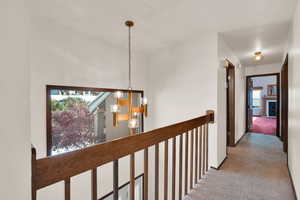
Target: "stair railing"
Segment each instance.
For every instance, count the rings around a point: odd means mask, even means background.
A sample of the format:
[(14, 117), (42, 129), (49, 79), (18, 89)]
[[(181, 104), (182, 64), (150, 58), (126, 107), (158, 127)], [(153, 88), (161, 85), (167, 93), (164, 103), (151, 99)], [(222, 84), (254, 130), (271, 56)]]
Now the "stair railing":
[[(160, 183), (159, 176), (159, 144), (164, 142), (164, 167), (163, 171), (164, 177), (164, 184), (163, 199), (166, 200), (170, 199), (175, 200), (177, 194), (180, 199), (189, 192), (208, 170), (208, 132), (209, 124), (214, 122), (214, 111), (208, 110), (206, 115), (193, 119), (140, 134), (126, 137), (71, 152), (39, 159), (36, 159), (36, 150), (32, 146), (32, 200), (37, 200), (37, 191), (43, 188), (64, 180), (65, 188), (65, 200), (71, 200), (71, 177), (72, 177), (87, 171), (91, 171), (91, 196), (92, 200), (98, 200), (97, 193), (97, 168), (109, 162), (113, 162), (113, 199), (118, 200), (118, 159), (130, 155), (130, 200), (134, 200), (135, 196), (135, 153), (141, 150), (144, 150), (144, 170), (143, 199), (148, 200), (149, 176), (148, 177), (149, 163), (149, 147), (155, 145), (155, 177), (154, 194), (155, 200), (159, 200), (159, 187)], [(168, 178), (169, 162), (169, 140), (172, 140), (171, 169), (171, 192), (168, 191), (169, 177)], [(176, 178), (178, 176), (178, 187), (176, 190)], [(177, 147), (176, 142), (179, 142), (179, 151), (176, 150)], [(178, 158), (179, 164), (175, 165)], [(176, 166), (178, 169), (176, 174)], [(171, 194), (170, 198), (167, 196)]]

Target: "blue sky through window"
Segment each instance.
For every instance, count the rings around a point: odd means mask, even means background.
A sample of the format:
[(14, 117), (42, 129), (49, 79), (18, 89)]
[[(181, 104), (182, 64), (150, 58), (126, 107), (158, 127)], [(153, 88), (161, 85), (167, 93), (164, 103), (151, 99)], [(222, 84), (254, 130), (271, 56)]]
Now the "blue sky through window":
[(253, 107), (260, 107), (261, 105), (261, 90), (253, 90)]

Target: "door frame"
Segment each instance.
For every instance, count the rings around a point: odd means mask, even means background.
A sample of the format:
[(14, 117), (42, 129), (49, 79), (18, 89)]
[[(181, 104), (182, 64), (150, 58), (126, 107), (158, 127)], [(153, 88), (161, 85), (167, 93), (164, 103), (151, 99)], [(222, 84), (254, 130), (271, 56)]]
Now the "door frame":
[(248, 121), (248, 111), (247, 107), (249, 103), (247, 96), (249, 91), (249, 87), (248, 82), (250, 78), (266, 76), (276, 76), (277, 94), (277, 107), (276, 124), (276, 136), (280, 138), (280, 120), (281, 118), (280, 113), (281, 99), (280, 94), (281, 94), (280, 73), (269, 73), (265, 74), (261, 74), (253, 75), (246, 76), (246, 130), (244, 131), (249, 132), (248, 127), (249, 126)]
[[(248, 110), (249, 106), (248, 108), (249, 100), (249, 94), (250, 84), (249, 86), (250, 81), (249, 78), (246, 77), (246, 91), (245, 89), (246, 93), (246, 108), (245, 112), (246, 110), (245, 114), (246, 112), (245, 122), (246, 126), (245, 124), (246, 131), (244, 132), (246, 133), (250, 131), (249, 128), (250, 127), (249, 122), (249, 118), (248, 120), (249, 114), (249, 108)], [(253, 91), (253, 80), (252, 82), (252, 93)], [(252, 109), (252, 117), (253, 115), (253, 107)]]
[[(226, 132), (227, 146), (229, 146), (233, 147), (236, 145), (235, 142), (235, 67), (230, 61), (226, 59), (227, 63), (226, 70), (226, 85), (227, 83), (226, 92)], [(231, 79), (232, 77), (231, 87), (229, 87), (229, 82), (228, 77), (231, 72), (232, 76)], [(228, 135), (228, 130), (230, 127), (230, 135)]]
[(280, 118), (281, 126), (281, 139), (283, 142), (283, 148), (284, 152), (288, 153), (288, 103), (289, 99), (288, 86), (288, 55), (286, 55), (286, 56), (283, 66), (282, 64), (281, 75), (281, 95), (282, 99), (281, 104), (281, 120)]

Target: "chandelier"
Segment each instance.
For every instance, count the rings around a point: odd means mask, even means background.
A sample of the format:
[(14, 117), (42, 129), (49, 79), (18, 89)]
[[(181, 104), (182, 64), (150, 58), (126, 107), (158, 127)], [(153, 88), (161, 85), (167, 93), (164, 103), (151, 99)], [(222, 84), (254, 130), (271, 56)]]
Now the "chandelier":
[[(142, 114), (146, 117), (147, 117), (147, 98), (143, 97), (141, 97), (141, 99), (140, 106), (134, 106), (133, 103), (133, 94), (131, 82), (131, 29), (134, 25), (134, 22), (130, 21), (126, 21), (125, 24), (128, 28), (128, 37), (129, 35), (128, 42), (128, 75), (128, 90), (126, 91), (118, 91), (114, 93), (114, 98), (116, 99), (116, 103), (112, 105), (111, 106), (111, 111), (113, 114), (113, 125), (114, 127), (118, 127), (119, 122), (127, 120), (128, 122), (128, 128), (130, 129), (130, 133), (133, 134), (135, 133), (135, 129), (139, 127), (139, 121), (138, 117), (141, 113)], [(122, 105), (124, 107), (128, 107), (128, 112), (126, 113), (121, 113), (121, 109)]]

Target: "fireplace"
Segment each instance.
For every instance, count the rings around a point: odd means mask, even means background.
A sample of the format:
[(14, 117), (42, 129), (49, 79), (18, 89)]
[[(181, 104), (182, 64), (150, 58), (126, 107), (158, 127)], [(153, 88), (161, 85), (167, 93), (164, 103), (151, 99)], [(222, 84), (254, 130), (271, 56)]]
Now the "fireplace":
[(277, 100), (267, 100), (266, 103), (266, 109), (267, 107), (266, 111), (266, 115), (269, 117), (276, 117), (277, 115)]

